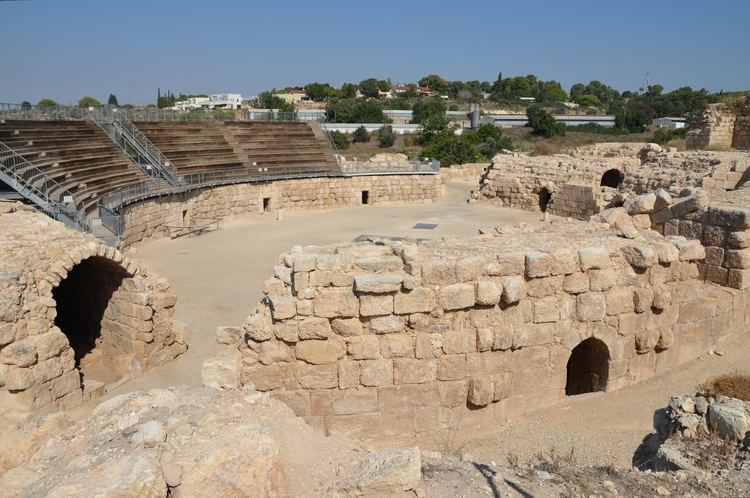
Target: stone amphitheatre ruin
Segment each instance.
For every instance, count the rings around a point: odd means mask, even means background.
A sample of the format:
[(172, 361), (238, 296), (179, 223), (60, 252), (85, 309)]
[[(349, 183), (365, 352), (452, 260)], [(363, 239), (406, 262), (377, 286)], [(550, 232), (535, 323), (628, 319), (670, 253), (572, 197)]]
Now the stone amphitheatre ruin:
[[(144, 268), (128, 250), (152, 239), (199, 233), (224, 218), (289, 210), (327, 209), (366, 204), (415, 204), (439, 202), (442, 182), (462, 177), (476, 184), (468, 203), (544, 213), (538, 223), (479, 228), (472, 238), (419, 241), (385, 237), (320, 247), (298, 245), (281, 255), (271, 277), (262, 284), (264, 297), (244, 323), (220, 328), (216, 335), (224, 350), (203, 363), (204, 383), (229, 390), (254, 388), (282, 401), (316, 430), (353, 436), (380, 445), (445, 446), (456, 431), (486, 427), (581, 393), (616, 390), (670, 370), (744, 334), (750, 317), (750, 164), (750, 154), (737, 150), (679, 152), (650, 144), (598, 144), (559, 155), (535, 157), (510, 152), (497, 155), (489, 165), (437, 169), (412, 163), (341, 163), (317, 123), (215, 122), (150, 122), (103, 115), (77, 119), (2, 119), (0, 131), (2, 178), (34, 206), (0, 202), (0, 396), (3, 406), (29, 413), (72, 408), (145, 371), (176, 358), (187, 349), (183, 325), (173, 318), (177, 298), (168, 281)], [(747, 149), (749, 129), (736, 117), (729, 146)], [(715, 108), (708, 109), (696, 137), (715, 137)]]

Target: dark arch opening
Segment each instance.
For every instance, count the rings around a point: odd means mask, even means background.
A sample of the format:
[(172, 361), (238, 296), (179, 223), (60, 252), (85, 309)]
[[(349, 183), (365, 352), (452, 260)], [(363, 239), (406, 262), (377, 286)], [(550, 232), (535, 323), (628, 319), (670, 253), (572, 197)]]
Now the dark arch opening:
[(105, 381), (116, 380), (109, 366), (102, 363), (101, 338), (102, 322), (106, 310), (115, 291), (121, 286), (123, 279), (127, 277), (127, 273), (120, 265), (104, 257), (94, 256), (83, 260), (72, 268), (68, 274), (53, 291), (53, 297), (56, 302), (56, 316), (55, 323), (67, 337), (74, 354), (76, 366), (85, 378), (90, 372), (92, 377)]
[(543, 188), (539, 191), (538, 198), (538, 203), (539, 207), (542, 212), (546, 212), (548, 206), (552, 198), (552, 194), (550, 192), (547, 188)]
[(609, 364), (610, 357), (607, 345), (601, 340), (594, 338), (590, 338), (583, 341), (572, 350), (567, 366), (566, 395), (575, 395), (606, 390), (608, 380)]
[(614, 188), (616, 188), (620, 185), (624, 178), (624, 173), (617, 169), (610, 169), (603, 174), (601, 179), (600, 186), (604, 186)]

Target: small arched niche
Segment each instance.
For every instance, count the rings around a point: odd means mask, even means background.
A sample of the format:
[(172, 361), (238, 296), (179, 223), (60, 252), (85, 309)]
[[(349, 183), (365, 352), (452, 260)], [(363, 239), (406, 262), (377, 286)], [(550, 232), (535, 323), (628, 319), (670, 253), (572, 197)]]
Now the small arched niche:
[(614, 168), (606, 171), (601, 177), (600, 186), (604, 186), (612, 188), (618, 188), (622, 182), (624, 178), (624, 173), (618, 169)]
[(547, 209), (552, 199), (552, 193), (546, 188), (544, 187), (540, 189), (538, 196), (538, 205), (540, 210), (544, 213)]
[(610, 356), (607, 345), (602, 341), (593, 337), (583, 341), (572, 350), (567, 366), (566, 395), (570, 396), (575, 395), (606, 390), (608, 380)]

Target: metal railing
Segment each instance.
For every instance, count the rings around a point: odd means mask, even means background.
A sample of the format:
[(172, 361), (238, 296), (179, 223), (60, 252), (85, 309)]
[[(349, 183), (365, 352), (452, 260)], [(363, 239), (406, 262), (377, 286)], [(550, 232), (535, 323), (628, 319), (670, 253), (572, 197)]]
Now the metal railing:
[(177, 184), (175, 167), (164, 155), (135, 125), (125, 114), (116, 109), (101, 108), (91, 112), (91, 119), (100, 126), (121, 149), (127, 153), (147, 176), (163, 178), (173, 185)]
[(84, 209), (84, 203), (71, 192), (21, 155), (0, 141), (0, 177), (20, 194), (31, 201), (52, 217), (69, 225), (84, 231), (88, 231), (88, 225), (85, 220)]
[(437, 174), (440, 170), (440, 160), (424, 161), (417, 160), (406, 162), (349, 162), (345, 161), (340, 163), (341, 170), (343, 175), (348, 176), (379, 175), (408, 174)]

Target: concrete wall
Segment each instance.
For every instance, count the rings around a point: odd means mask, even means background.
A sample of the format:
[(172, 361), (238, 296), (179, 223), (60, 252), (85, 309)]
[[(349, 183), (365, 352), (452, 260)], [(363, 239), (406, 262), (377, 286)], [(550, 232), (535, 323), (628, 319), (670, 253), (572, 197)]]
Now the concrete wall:
[(135, 375), (141, 371), (169, 360), (185, 351), (181, 328), (172, 319), (176, 297), (169, 289), (169, 283), (164, 279), (148, 272), (113, 248), (105, 246), (93, 238), (70, 229), (40, 213), (19, 204), (19, 208), (0, 214), (0, 397), (11, 399), (6, 406), (18, 406), (28, 410), (44, 407), (62, 409), (81, 404), (84, 398), (98, 393), (84, 392), (82, 381), (68, 333), (79, 333), (75, 326), (66, 331), (56, 320), (62, 311), (54, 293), (76, 269), (93, 259), (117, 274), (117, 288), (93, 289), (94, 295), (74, 295), (65, 303), (67, 315), (76, 318), (88, 317), (95, 300), (102, 299), (104, 308), (100, 323), (87, 324), (100, 327), (94, 350), (101, 365), (121, 378)]
[(321, 178), (276, 181), (260, 184), (242, 184), (218, 187), (166, 197), (150, 199), (130, 206), (124, 212), (125, 227), (123, 239), (124, 248), (147, 238), (163, 236), (165, 225), (181, 226), (184, 211), (194, 218), (225, 218), (242, 214), (263, 212), (263, 198), (270, 198), (271, 211), (278, 209), (322, 209), (362, 205), (362, 191), (369, 191), (368, 204), (431, 203), (440, 197), (440, 179), (438, 175), (384, 175), (372, 176)]

